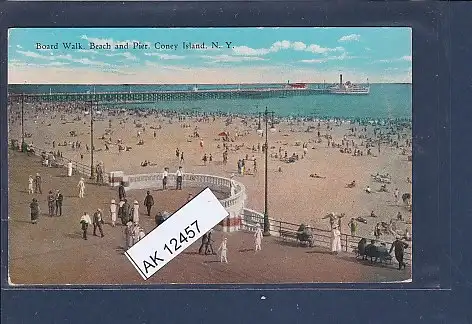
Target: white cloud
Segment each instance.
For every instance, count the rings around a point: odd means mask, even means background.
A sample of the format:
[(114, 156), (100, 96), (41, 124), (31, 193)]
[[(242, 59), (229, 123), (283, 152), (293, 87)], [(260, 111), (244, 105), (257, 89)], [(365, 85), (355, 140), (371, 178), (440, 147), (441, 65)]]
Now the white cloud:
[(302, 60), (299, 62), (308, 63), (323, 63), (327, 61), (324, 59), (308, 59), (306, 60)]
[(295, 50), (305, 50), (307, 46), (302, 42), (294, 42), (293, 45), (292, 45)]
[(359, 41), (361, 36), (358, 34), (351, 34), (343, 36), (337, 41), (342, 42)]
[(178, 60), (186, 58), (184, 57), (186, 56), (176, 55), (169, 54), (153, 53), (145, 53), (146, 56), (156, 56), (164, 60)]
[(25, 51), (17, 50), (17, 54), (18, 53), (25, 56), (33, 58), (43, 59), (48, 60), (54, 60), (54, 57), (52, 56), (47, 56), (40, 54), (36, 52), (29, 51)]
[(208, 59), (207, 63), (220, 63), (233, 62), (254, 61), (262, 61), (266, 59), (258, 57), (252, 56), (237, 56), (225, 55), (221, 55), (211, 56), (205, 55), (200, 57), (203, 57), (201, 58)]
[(21, 54), (28, 57), (52, 61), (65, 60), (86, 65), (103, 66), (111, 66), (111, 64), (99, 61), (94, 61), (86, 58), (76, 59), (78, 58), (73, 58), (72, 55), (68, 54), (64, 55), (53, 55), (45, 56), (47, 55), (42, 55), (38, 53), (30, 51), (19, 51), (18, 49), (17, 53)]
[(233, 48), (234, 55), (256, 56), (260, 56), (265, 55), (269, 53), (274, 53), (282, 50), (286, 50), (291, 49), (299, 51), (306, 51), (317, 54), (326, 54), (330, 52), (334, 52), (338, 51), (340, 52), (344, 51), (344, 48), (339, 46), (334, 48), (323, 47), (319, 45), (313, 44), (308, 45), (302, 42), (298, 41), (293, 42), (286, 40), (282, 40), (273, 43), (270, 48), (261, 48), (257, 49), (251, 48), (247, 46), (240, 46)]
[(255, 49), (245, 46), (237, 46), (233, 48), (233, 50), (234, 54), (239, 55), (245, 55), (256, 56), (268, 54), (270, 51), (269, 49), (265, 49), (263, 48), (259, 49)]
[(132, 60), (137, 60), (137, 57), (132, 54), (128, 52), (118, 52), (120, 53), (115, 53), (111, 54), (109, 53), (104, 55), (109, 57), (118, 56), (122, 56), (127, 59)]
[(412, 56), (411, 56), (406, 55), (399, 58), (386, 59), (382, 59), (374, 61), (374, 63), (386, 63), (399, 62), (404, 61), (411, 62), (412, 60)]
[(98, 54), (100, 53), (96, 50), (86, 49), (88, 50), (80, 49), (76, 51), (82, 53)]

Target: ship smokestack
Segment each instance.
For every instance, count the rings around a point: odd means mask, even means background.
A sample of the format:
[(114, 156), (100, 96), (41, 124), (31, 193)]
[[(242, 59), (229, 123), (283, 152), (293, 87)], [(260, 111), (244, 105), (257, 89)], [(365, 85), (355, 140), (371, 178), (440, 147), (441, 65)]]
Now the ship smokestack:
[(339, 83), (341, 87), (343, 84), (343, 77), (341, 73), (340, 75), (340, 80)]

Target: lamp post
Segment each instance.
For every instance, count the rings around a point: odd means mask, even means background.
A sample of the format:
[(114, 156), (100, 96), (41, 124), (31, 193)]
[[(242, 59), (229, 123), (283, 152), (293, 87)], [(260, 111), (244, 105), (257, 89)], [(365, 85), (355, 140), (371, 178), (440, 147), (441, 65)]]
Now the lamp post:
[(268, 118), (270, 113), (272, 117), (271, 126), (271, 130), (275, 129), (273, 120), (274, 112), (268, 112), (267, 106), (264, 113), (265, 119), (265, 146), (264, 144), (265, 150), (265, 189), (264, 187), (265, 192), (264, 203), (265, 201), (264, 214), (264, 227), (263, 236), (270, 236), (270, 225), (268, 211)]
[(90, 117), (91, 121), (90, 126), (91, 130), (90, 132), (91, 136), (90, 141), (91, 139), (91, 176), (90, 176), (92, 180), (94, 177), (94, 142), (93, 129), (94, 131), (93, 122), (93, 100), (91, 100), (90, 103)]

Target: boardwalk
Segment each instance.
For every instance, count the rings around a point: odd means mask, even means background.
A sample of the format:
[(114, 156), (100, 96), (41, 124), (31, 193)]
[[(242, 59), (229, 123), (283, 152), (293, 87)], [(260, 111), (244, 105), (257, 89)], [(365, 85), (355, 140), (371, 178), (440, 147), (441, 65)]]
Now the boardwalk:
[[(104, 186), (86, 185), (85, 198), (81, 200), (77, 197), (78, 176), (66, 178), (64, 169), (47, 168), (40, 166), (39, 159), (10, 151), (9, 158), (10, 189), (9, 193), (10, 279), (15, 284), (130, 284), (157, 283), (277, 283), (316, 282), (363, 282), (396, 281), (408, 279), (411, 269), (399, 271), (393, 266), (372, 266), (356, 261), (351, 254), (332, 256), (324, 249), (295, 247), (292, 243), (283, 243), (277, 238), (264, 239), (262, 251), (254, 254), (252, 234), (239, 232), (228, 234), (229, 264), (216, 263), (216, 256), (203, 256), (196, 253), (199, 247), (197, 243), (176, 258), (145, 283), (123, 254), (123, 226), (113, 228), (107, 223), (104, 228), (105, 238), (91, 236), (87, 242), (81, 239), (79, 219), (83, 211), (91, 212), (98, 207), (106, 211), (109, 199), (116, 196), (116, 190)], [(27, 178), (39, 171), (43, 179), (43, 195), (38, 195), (42, 212), (47, 211), (46, 197), (48, 189), (61, 189), (64, 195), (63, 217), (41, 216), (37, 225), (30, 224), (28, 203), (32, 197), (27, 194)], [(157, 210), (175, 210), (186, 201), (188, 191), (166, 191), (153, 191)], [(140, 217), (146, 230), (153, 229), (153, 220), (144, 215)], [(142, 192), (128, 192), (131, 199), (137, 198), (142, 203)], [(217, 232), (215, 236), (215, 249), (222, 238), (223, 233)]]

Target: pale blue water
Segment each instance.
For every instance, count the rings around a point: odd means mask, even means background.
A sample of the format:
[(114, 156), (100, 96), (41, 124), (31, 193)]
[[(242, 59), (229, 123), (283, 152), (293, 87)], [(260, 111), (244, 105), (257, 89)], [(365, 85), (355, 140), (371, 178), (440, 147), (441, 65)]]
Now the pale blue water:
[[(316, 94), (308, 96), (295, 96), (283, 98), (278, 97), (262, 99), (211, 99), (191, 101), (179, 101), (136, 104), (129, 104), (113, 107), (144, 108), (150, 108), (183, 111), (216, 112), (242, 114), (254, 114), (264, 110), (266, 106), (278, 116), (289, 116), (353, 118), (369, 118), (382, 119), (393, 118), (410, 119), (412, 115), (412, 84), (371, 84), (370, 95), (342, 95)], [(132, 92), (166, 90), (190, 90), (195, 85), (49, 85), (9, 85), (9, 93), (49, 93), (51, 88), (52, 93), (70, 93), (103, 92)], [(198, 89), (237, 88), (237, 85), (199, 85)], [(255, 85), (241, 85), (241, 88), (272, 87), (281, 87), (281, 84), (259, 84)], [(309, 85), (314, 88), (320, 85)]]

